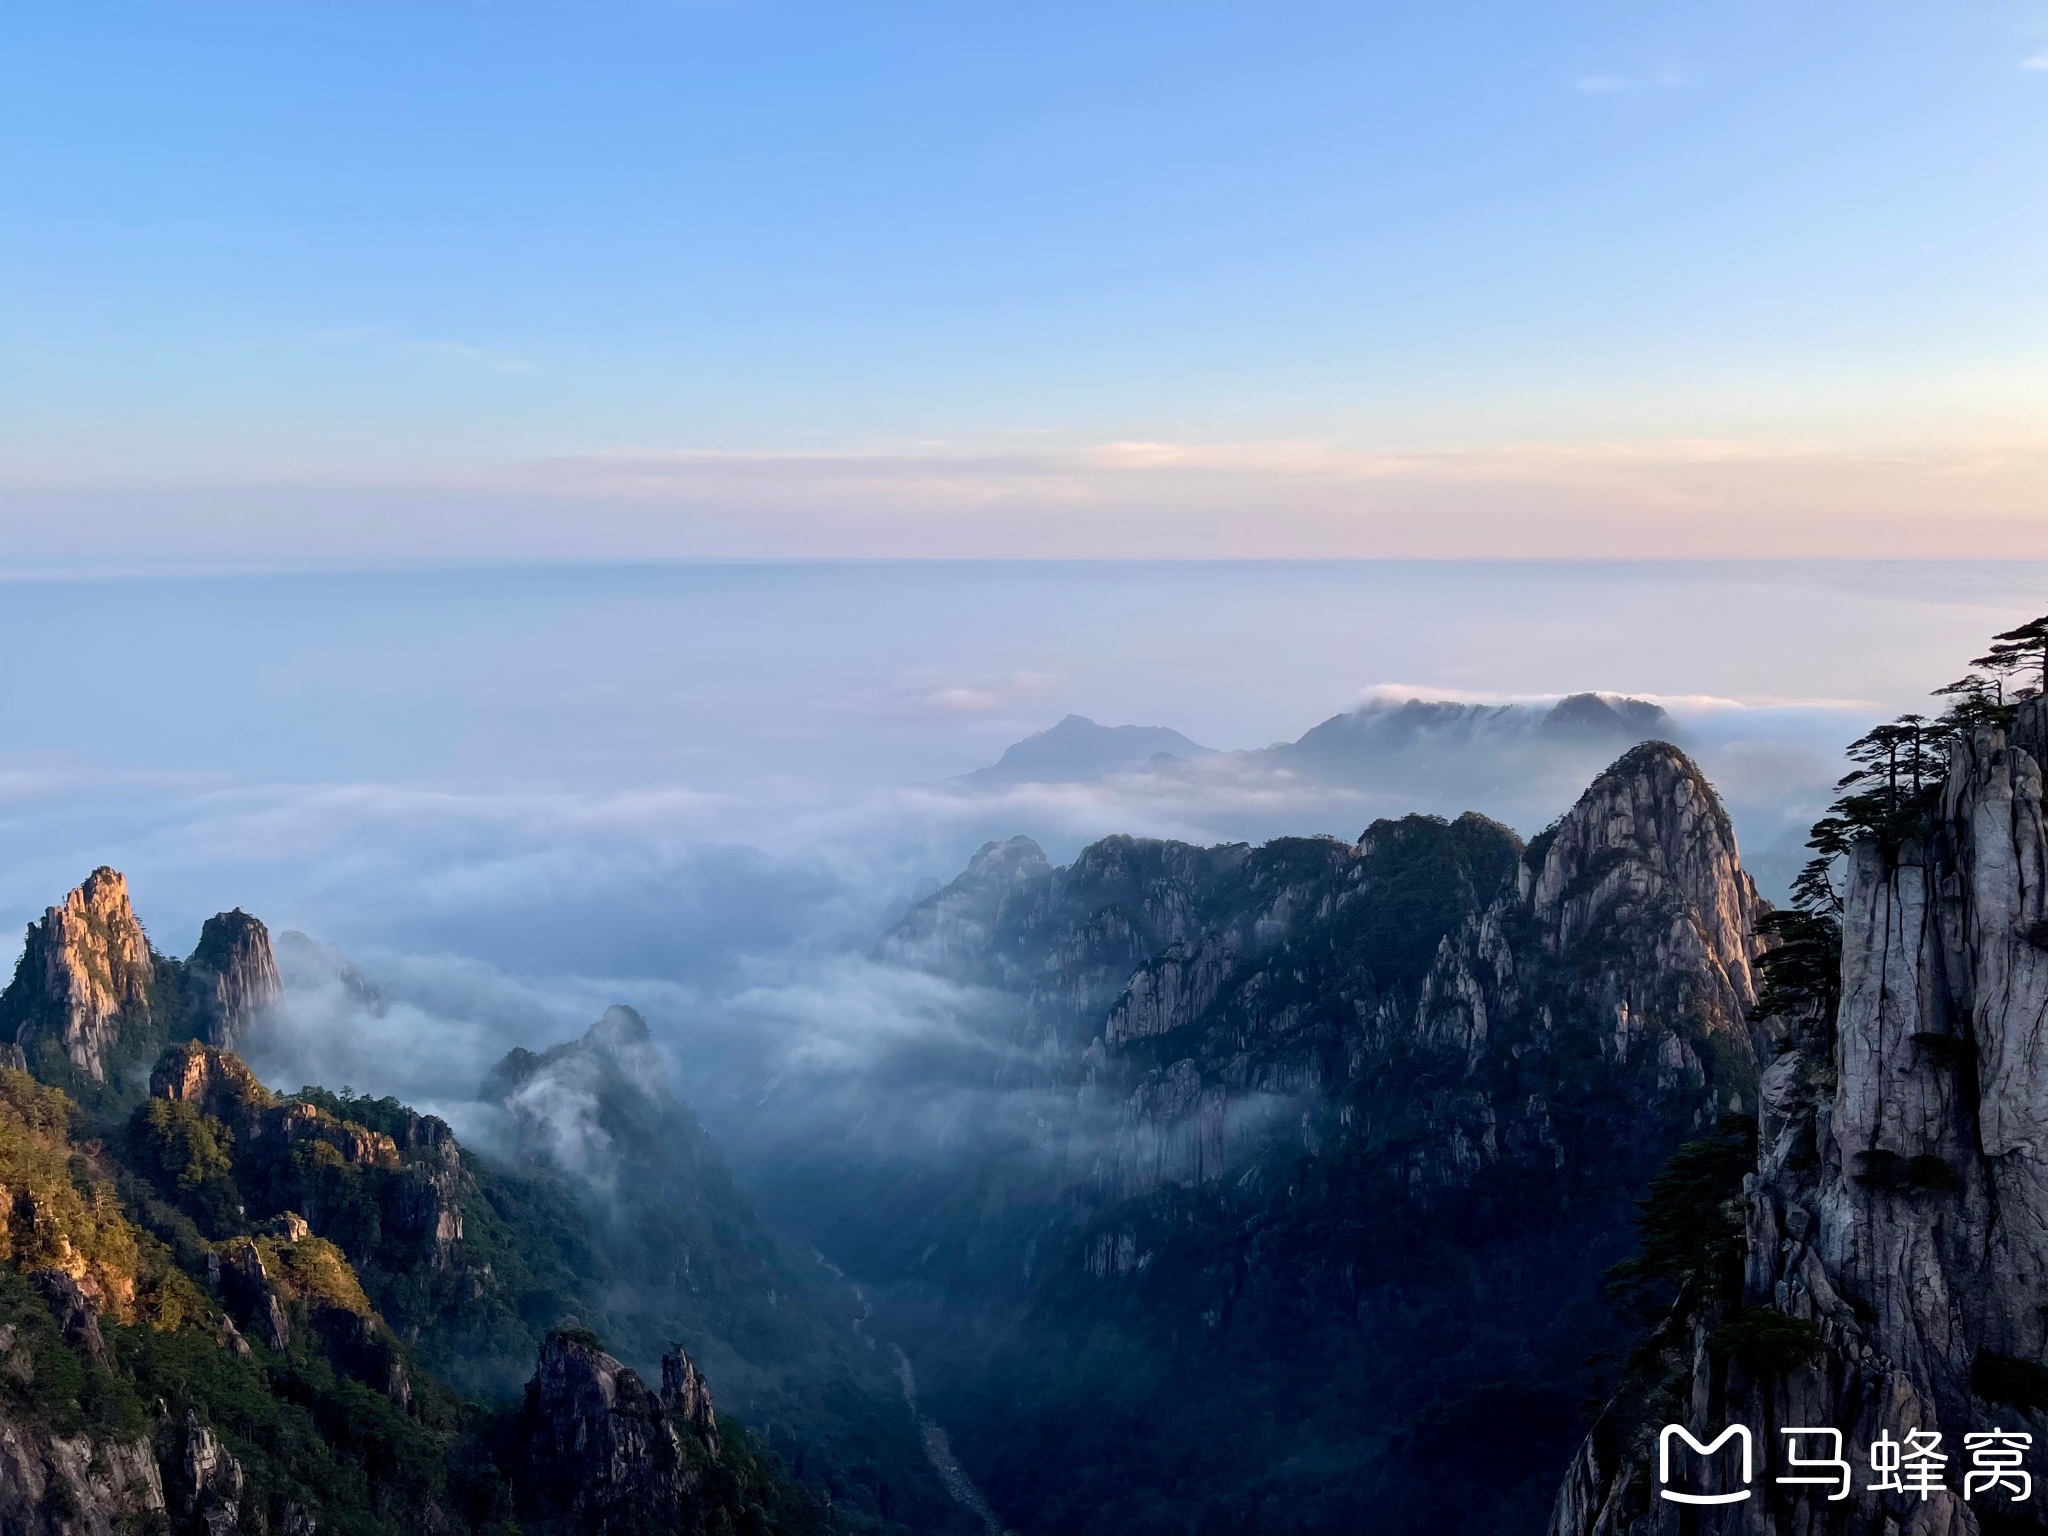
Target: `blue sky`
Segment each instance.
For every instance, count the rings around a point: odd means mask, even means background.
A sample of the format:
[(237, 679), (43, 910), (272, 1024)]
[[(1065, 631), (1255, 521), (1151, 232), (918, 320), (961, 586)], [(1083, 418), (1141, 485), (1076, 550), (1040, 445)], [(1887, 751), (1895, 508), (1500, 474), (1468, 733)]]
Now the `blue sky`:
[(738, 4), (31, 5), (0, 15), (0, 518), (17, 564), (316, 564), (365, 560), (795, 554), (2016, 554), (2048, 551), (2048, 7), (2041, 4)]

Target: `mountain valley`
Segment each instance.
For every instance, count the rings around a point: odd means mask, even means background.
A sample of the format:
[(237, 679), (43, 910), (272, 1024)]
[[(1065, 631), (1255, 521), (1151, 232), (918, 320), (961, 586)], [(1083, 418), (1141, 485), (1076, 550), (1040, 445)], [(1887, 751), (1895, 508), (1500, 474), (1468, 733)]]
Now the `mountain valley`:
[(1717, 791), (1648, 707), (1581, 694), (1523, 720), (1460, 704), (1339, 718), (1293, 746), (1346, 760), (1352, 737), (1601, 741), (1618, 749), (1562, 817), (1529, 839), (1480, 813), (1382, 817), (1359, 835), (1209, 845), (1114, 835), (1056, 866), (1028, 836), (996, 840), (880, 932), (863, 964), (932, 988), (950, 1020), (895, 1045), (888, 1077), (772, 1079), (721, 1105), (719, 1142), (670, 1086), (671, 1058), (639, 1010), (615, 1004), (577, 1037), (504, 1053), (446, 1118), (348, 1088), (270, 1086), (243, 1061), (315, 995), (365, 1024), (387, 1018), (386, 990), (332, 947), (235, 910), (209, 918), (183, 961), (154, 948), (116, 871), (101, 867), (32, 926), (0, 1007), (0, 1175), (13, 1211), (0, 1264), (0, 1521), (30, 1532), (534, 1532), (1445, 1533), (1851, 1532), (2034, 1529), (2023, 1522), (1900, 1523), (1895, 1505), (1863, 1498), (1824, 1527), (1780, 1497), (1719, 1525), (1675, 1524), (1652, 1496), (1650, 1430), (1703, 1413), (1851, 1424), (2047, 1413), (2031, 1167), (2039, 938), (2048, 703), (1975, 702), (1940, 727), (1882, 727), (1854, 750), (1890, 752), (1887, 787), (1846, 794), (1789, 909), (1761, 900)]

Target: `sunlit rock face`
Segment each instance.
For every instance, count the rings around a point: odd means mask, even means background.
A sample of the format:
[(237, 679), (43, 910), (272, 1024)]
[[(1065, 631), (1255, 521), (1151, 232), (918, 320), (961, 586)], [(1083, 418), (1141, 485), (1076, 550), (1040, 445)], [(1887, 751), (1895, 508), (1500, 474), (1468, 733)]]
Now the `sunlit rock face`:
[(12, 1025), (14, 1041), (31, 1061), (47, 1047), (61, 1054), (81, 1076), (94, 1083), (105, 1083), (109, 1056), (119, 1041), (123, 1016), (148, 1024), (155, 969), (151, 948), (131, 905), (125, 877), (103, 866), (30, 928), (14, 980), (0, 1000), (0, 1020)]
[(1661, 1008), (1673, 1019), (1680, 1007), (1694, 1010), (1708, 1033), (1741, 1035), (1756, 997), (1753, 965), (1758, 900), (1753, 882), (1742, 869), (1731, 822), (1712, 789), (1691, 759), (1667, 744), (1652, 742), (1632, 750), (1598, 778), (1559, 825), (1523, 894), (1547, 952), (1558, 957), (1604, 942), (1629, 947), (1626, 959), (1616, 950), (1599, 970), (1600, 995), (1617, 1009)]
[[(2048, 836), (2043, 836), (2042, 761), (2048, 754), (2048, 706), (2024, 703), (2010, 733), (1982, 729), (1955, 748), (1934, 830), (1891, 850), (1866, 839), (1848, 860), (1838, 1017), (1788, 1028), (1762, 1079), (1759, 1163), (1746, 1185), (1744, 1308), (1771, 1308), (1817, 1327), (1822, 1347), (1814, 1363), (1758, 1373), (1708, 1346), (1726, 1309), (1708, 1306), (1692, 1319), (1693, 1360), (1680, 1403), (1701, 1428), (1747, 1423), (1774, 1457), (1779, 1425), (1828, 1425), (1843, 1430), (1859, 1469), (1850, 1498), (1831, 1504), (1759, 1479), (1759, 1495), (1722, 1508), (1686, 1510), (1655, 1497), (1643, 1447), (1595, 1431), (1580, 1452), (1553, 1511), (1552, 1536), (1659, 1532), (1912, 1536), (2042, 1527), (2038, 1450), (2048, 1439), (2048, 994)], [(2036, 1497), (2019, 1504), (1961, 1499), (1965, 1434), (1997, 1427), (2033, 1433)], [(1949, 1493), (1931, 1498), (1869, 1491), (1863, 1452), (1882, 1432), (1940, 1431)]]
[(70, 1092), (95, 1111), (120, 1114), (145, 1095), (149, 1073), (165, 1046), (195, 1039), (226, 1050), (244, 1047), (282, 1000), (283, 990), (268, 931), (259, 920), (238, 909), (207, 919), (193, 954), (183, 962), (155, 951), (130, 901), (125, 876), (102, 866), (30, 928), (13, 977), (0, 999), (0, 1040), (10, 1043), (7, 1060)]

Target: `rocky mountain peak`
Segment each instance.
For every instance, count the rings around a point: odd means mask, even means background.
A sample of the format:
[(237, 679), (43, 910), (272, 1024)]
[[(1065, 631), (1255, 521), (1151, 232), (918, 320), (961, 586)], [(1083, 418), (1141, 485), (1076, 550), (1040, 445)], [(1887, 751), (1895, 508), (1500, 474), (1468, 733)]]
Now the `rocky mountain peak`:
[(106, 1055), (119, 1039), (119, 1022), (124, 1013), (148, 1018), (155, 967), (150, 945), (130, 901), (125, 876), (103, 865), (31, 927), (12, 982), (0, 997), (0, 1028), (8, 1028), (30, 1062), (49, 1049), (61, 1054), (81, 1076), (97, 1084), (106, 1081)]
[(520, 1427), (529, 1462), (537, 1474), (521, 1517), (542, 1532), (575, 1532), (582, 1536), (622, 1536), (629, 1532), (698, 1529), (703, 1515), (705, 1473), (717, 1452), (690, 1417), (699, 1404), (703, 1421), (710, 1422), (709, 1396), (693, 1365), (677, 1350), (663, 1362), (664, 1392), (651, 1391), (635, 1372), (604, 1351), (598, 1337), (576, 1326), (554, 1329), (544, 1342), (534, 1376), (527, 1386)]
[(238, 1057), (221, 1049), (193, 1042), (165, 1053), (151, 1073), (150, 1097), (192, 1104), (204, 1113), (231, 1125), (239, 1124), (255, 1112), (270, 1107), (276, 1099)]
[(955, 887), (970, 882), (983, 887), (999, 887), (1015, 884), (1047, 871), (1050, 866), (1040, 846), (1031, 837), (1019, 835), (1003, 841), (991, 840), (977, 849)]
[(1640, 958), (1656, 974), (1701, 985), (1705, 994), (1704, 1012), (1717, 1024), (1739, 1028), (1755, 1001), (1755, 926), (1759, 908), (1754, 884), (1741, 865), (1732, 823), (1708, 781), (1686, 753), (1664, 741), (1638, 744), (1599, 775), (1556, 827), (1531, 842), (1522, 878), (1530, 910), (1553, 955), (1587, 952), (1625, 924), (1633, 934), (1631, 944), (1651, 946)]
[[(2040, 758), (2048, 742), (2048, 701), (2025, 701), (2008, 729), (1981, 726), (1956, 741), (1939, 803), (1920, 833), (1888, 841), (1868, 832), (1849, 849), (1841, 910), (1837, 1002), (1781, 1024), (1760, 1083), (1758, 1155), (1740, 1190), (1744, 1225), (1740, 1284), (1682, 1302), (1660, 1328), (1669, 1372), (1653, 1389), (1722, 1423), (1834, 1425), (1859, 1457), (1880, 1435), (1917, 1427), (1957, 1446), (1965, 1433), (2004, 1424), (2040, 1433), (2048, 1405), (2048, 1312), (2040, 1305), (2048, 1248), (2048, 1079), (2040, 1045), (2048, 1004), (2048, 839)], [(2038, 1530), (2038, 1500), (2017, 1507), (1896, 1497), (1860, 1481), (1838, 1503), (1707, 1511), (1686, 1528), (1711, 1536), (1783, 1536), (1825, 1529), (1848, 1536)], [(1654, 1500), (1650, 1433), (1626, 1392), (1616, 1395), (1573, 1463), (1552, 1512), (1553, 1536), (1678, 1528)], [(1766, 1329), (1788, 1342), (1773, 1352), (1732, 1348), (1728, 1342)]]
[(1037, 782), (1071, 782), (1095, 779), (1140, 767), (1160, 756), (1183, 760), (1212, 755), (1211, 751), (1171, 728), (1151, 726), (1104, 726), (1084, 716), (1070, 713), (1055, 725), (1009, 747), (997, 763), (963, 776), (964, 782), (989, 785)]
[(262, 922), (237, 908), (206, 920), (198, 944), (187, 963), (197, 1022), (209, 1044), (228, 1049), (238, 1047), (260, 1015), (282, 998), (283, 986), (267, 929)]
[(12, 1040), (22, 1066), (101, 1111), (123, 1111), (142, 1093), (150, 1068), (167, 1045), (194, 1036), (216, 1046), (237, 1047), (266, 1011), (281, 1000), (283, 988), (267, 928), (240, 908), (207, 919), (194, 953), (184, 962), (155, 953), (134, 910), (124, 875), (103, 865), (30, 928), (12, 980), (0, 997), (0, 1040)]
[(987, 968), (993, 936), (1005, 913), (1051, 877), (1053, 869), (1039, 845), (1031, 837), (1019, 835), (1004, 841), (990, 841), (979, 847), (961, 876), (912, 908), (878, 943), (876, 958), (945, 975), (970, 976)]
[(610, 1005), (583, 1037), (585, 1044), (615, 1055), (631, 1055), (652, 1045), (650, 1030), (643, 1017), (636, 1009), (626, 1005)]
[(626, 1080), (657, 1101), (669, 1095), (668, 1075), (645, 1019), (636, 1009), (625, 1005), (611, 1005), (586, 1033), (581, 1043), (585, 1049), (599, 1054)]

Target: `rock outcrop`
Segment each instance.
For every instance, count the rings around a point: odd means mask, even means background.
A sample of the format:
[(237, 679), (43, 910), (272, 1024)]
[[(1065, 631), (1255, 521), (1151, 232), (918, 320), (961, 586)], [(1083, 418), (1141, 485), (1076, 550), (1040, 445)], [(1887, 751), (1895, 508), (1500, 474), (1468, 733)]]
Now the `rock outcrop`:
[(166, 1046), (193, 1037), (222, 1048), (240, 1045), (283, 993), (265, 925), (238, 909), (207, 919), (192, 957), (182, 961), (155, 952), (133, 908), (124, 876), (103, 866), (28, 930), (25, 947), (0, 1001), (0, 1063), (27, 1070), (103, 1112), (123, 1113), (142, 1095), (148, 1071)]
[(124, 1536), (131, 1531), (159, 1527), (167, 1511), (162, 1476), (149, 1440), (99, 1440), (87, 1435), (58, 1435), (0, 1416), (0, 1528), (27, 1536)]
[[(1548, 952), (1558, 957), (1602, 943), (1630, 946), (1629, 964), (1607, 966), (1606, 985), (1647, 984), (1673, 1009), (1692, 1009), (1704, 1030), (1742, 1032), (1755, 1001), (1757, 892), (1741, 865), (1731, 822), (1701, 772), (1684, 754), (1660, 741), (1634, 748), (1597, 779), (1557, 828), (1523, 890)], [(1616, 993), (1617, 1012), (1629, 1001)]]
[(103, 865), (30, 929), (13, 981), (0, 997), (0, 1026), (33, 1063), (51, 1053), (67, 1061), (80, 1076), (96, 1084), (107, 1081), (109, 1061), (120, 1042), (124, 1017), (147, 1025), (156, 970), (149, 942), (132, 908), (124, 876)]
[(1710, 1124), (1718, 1112), (1755, 1106), (1756, 1070), (1750, 1023), (1758, 902), (1725, 811), (1694, 763), (1669, 743), (1644, 742), (1602, 772), (1567, 815), (1525, 849), (1509, 830), (1478, 815), (1378, 822), (1353, 846), (1330, 839), (1283, 839), (1255, 850), (1106, 838), (1057, 870), (1027, 838), (985, 845), (959, 879), (918, 906), (880, 943), (877, 956), (1020, 995), (1027, 1037), (1040, 1048), (1054, 1080), (1078, 1047), (1093, 1091), (1121, 1094), (1126, 1115), (1107, 1183), (1124, 1193), (1217, 1176), (1285, 1119), (1317, 1141), (1317, 1107), (1422, 1052), (1452, 1077), (1426, 1110), (1432, 1130), (1415, 1144), (1415, 1174), (1422, 1182), (1460, 1181), (1510, 1148), (1547, 1160), (1560, 1154), (1542, 1062), (1589, 1051), (1615, 1080), (1670, 1106), (1680, 1127)]
[(234, 1053), (192, 1041), (166, 1051), (151, 1076), (151, 1098), (188, 1105), (223, 1126), (258, 1182), (273, 1198), (302, 1200), (306, 1215), (286, 1210), (280, 1221), (327, 1230), (340, 1217), (324, 1208), (335, 1199), (351, 1200), (355, 1194), (330, 1195), (321, 1179), (307, 1183), (293, 1159), (294, 1148), (321, 1147), (311, 1159), (351, 1169), (370, 1181), (380, 1212), (379, 1227), (387, 1261), (409, 1251), (427, 1267), (453, 1278), (463, 1261), (458, 1250), (465, 1234), (464, 1203), (475, 1195), (475, 1180), (463, 1163), (461, 1147), (445, 1122), (393, 1104), (389, 1109), (390, 1132), (360, 1124), (317, 1103), (277, 1098)]
[(1112, 1008), (1105, 1024), (1104, 1041), (1112, 1049), (1138, 1039), (1170, 1034), (1197, 1021), (1215, 1001), (1237, 959), (1226, 938), (1212, 932), (1193, 945), (1181, 941), (1170, 945), (1160, 956), (1144, 965), (1131, 977), (1124, 994)]
[(602, 1350), (595, 1336), (574, 1327), (551, 1332), (543, 1345), (535, 1375), (527, 1387), (519, 1428), (529, 1474), (521, 1489), (521, 1521), (544, 1536), (620, 1536), (629, 1533), (696, 1530), (703, 1524), (706, 1472), (717, 1459), (708, 1392), (679, 1349), (663, 1360), (664, 1391), (650, 1391), (636, 1373)]
[(547, 1161), (600, 1184), (611, 1184), (622, 1161), (632, 1163), (663, 1152), (665, 1142), (699, 1142), (703, 1133), (670, 1092), (666, 1070), (644, 1018), (631, 1007), (613, 1005), (580, 1039), (561, 1043), (540, 1054), (517, 1047), (496, 1064), (480, 1086), (479, 1097), (508, 1111), (516, 1145), (523, 1156)]
[[(1571, 811), (1530, 845), (1517, 871), (1517, 883), (1445, 943), (1423, 984), (1413, 1034), (1420, 1042), (1463, 1054), (1474, 1077), (1490, 1049), (1545, 1056), (1590, 1043), (1606, 1069), (1647, 1095), (1692, 1094), (1691, 1126), (1709, 1125), (1718, 1112), (1755, 1107), (1756, 1069), (1748, 1015), (1755, 1002), (1758, 898), (1740, 861), (1731, 823), (1698, 768), (1675, 747), (1653, 741), (1633, 749), (1595, 780)], [(1498, 1140), (1499, 1117), (1548, 1118), (1547, 1106), (1528, 1103), (1487, 1105), (1487, 1125)]]
[(278, 1102), (240, 1058), (229, 1052), (194, 1042), (164, 1054), (153, 1069), (150, 1080), (150, 1097), (188, 1104), (232, 1127), (253, 1123), (255, 1118)]
[(679, 1427), (686, 1425), (716, 1459), (719, 1450), (718, 1434), (709, 1386), (679, 1345), (673, 1347), (662, 1357), (661, 1401)]
[[(2043, 836), (2042, 763), (2048, 755), (2048, 702), (2022, 703), (2010, 733), (1983, 728), (1956, 746), (1931, 831), (1891, 848), (1867, 837), (1851, 850), (1843, 909), (1839, 1007), (1835, 1019), (1776, 1020), (1761, 1096), (1758, 1166), (1742, 1193), (1746, 1227), (1740, 1302), (1713, 1302), (1675, 1321), (1691, 1344), (1674, 1393), (1695, 1431), (1747, 1424), (1766, 1463), (1754, 1496), (1721, 1507), (1688, 1509), (1658, 1498), (1642, 1434), (1621, 1434), (1612, 1410), (1578, 1454), (1551, 1519), (1554, 1536), (1636, 1533), (1766, 1536), (1952, 1536), (2048, 1526), (2040, 1454), (2048, 1442), (2048, 955), (2048, 836)], [(2034, 1497), (2015, 1503), (2006, 1488), (1963, 1499), (1964, 1434), (1998, 1429), (2030, 1433)], [(1828, 1503), (1825, 1489), (1780, 1488), (1785, 1425), (1839, 1428), (1855, 1471), (1849, 1497)], [(1868, 1449), (1881, 1433), (1901, 1440), (1909, 1429), (1942, 1434), (1944, 1493), (1873, 1492)], [(1728, 1347), (1730, 1334), (1762, 1317), (1807, 1346), (1775, 1361)]]
[[(1156, 1181), (1218, 1176), (1232, 1164), (1232, 1147), (1256, 1145), (1284, 1112), (1318, 1140), (1314, 1106), (1388, 1080), (1415, 1085), (1421, 1060), (1443, 1087), (1421, 1110), (1428, 1128), (1409, 1154), (1417, 1186), (1467, 1183), (1475, 1170), (1501, 1158), (1553, 1161), (1566, 1154), (1554, 1125), (1551, 1063), (1590, 1054), (1662, 1123), (1694, 1127), (1755, 1102), (1756, 1074), (1750, 1036), (1757, 899), (1725, 812), (1695, 765), (1674, 746), (1646, 742), (1601, 774), (1569, 813), (1526, 849), (1485, 818), (1376, 824), (1355, 847), (1311, 844), (1288, 854), (1285, 871), (1253, 879), (1240, 912), (1172, 944), (1137, 969), (1104, 1021), (1105, 1068), (1170, 1048), (1130, 1083), (1121, 1183), (1130, 1192)], [(1213, 886), (1189, 893), (1188, 911), (1229, 912)], [(1378, 954), (1364, 962), (1358, 953), (1368, 933)]]
[(228, 1536), (239, 1529), (245, 1482), (243, 1467), (207, 1426), (201, 1424), (195, 1412), (188, 1411), (181, 1470), (180, 1511), (211, 1536)]
[(1015, 907), (1037, 895), (1054, 873), (1040, 846), (1029, 837), (1020, 836), (1001, 842), (991, 841), (977, 850), (964, 873), (939, 892), (919, 904), (880, 941), (877, 958), (946, 975), (979, 978), (1001, 962), (1003, 928)]
[(266, 926), (238, 908), (208, 919), (193, 953), (186, 963), (186, 985), (192, 1001), (194, 1031), (211, 1046), (238, 1049), (265, 1012), (282, 998), (282, 983)]
[(226, 1244), (221, 1254), (220, 1287), (224, 1297), (241, 1318), (244, 1327), (252, 1329), (271, 1349), (282, 1353), (290, 1346), (291, 1330), (288, 1316), (255, 1241), (242, 1237)]

